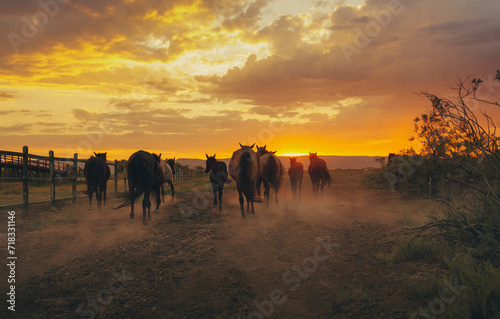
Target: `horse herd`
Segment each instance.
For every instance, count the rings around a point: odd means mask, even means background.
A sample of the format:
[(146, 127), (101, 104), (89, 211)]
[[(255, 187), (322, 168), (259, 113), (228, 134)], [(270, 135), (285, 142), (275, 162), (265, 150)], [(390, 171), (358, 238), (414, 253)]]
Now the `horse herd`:
[[(245, 198), (247, 203), (247, 214), (255, 214), (254, 201), (260, 201), (261, 194), (260, 190), (262, 183), (264, 187), (264, 196), (268, 206), (269, 202), (270, 192), (272, 188), (278, 203), (278, 192), (282, 184), (285, 168), (280, 159), (275, 155), (276, 151), (272, 152), (267, 150), (265, 146), (261, 147), (254, 145), (248, 146), (239, 144), (240, 148), (234, 151), (228, 165), (224, 162), (216, 160), (216, 155), (210, 156), (206, 155), (206, 166), (205, 171), (208, 175), (213, 189), (214, 203), (222, 210), (222, 195), (225, 183), (230, 183), (229, 174), (236, 183), (242, 216), (245, 216), (244, 204)], [(151, 206), (150, 195), (153, 191), (155, 196), (156, 210), (158, 210), (164, 194), (163, 184), (168, 183), (171, 188), (172, 197), (174, 197), (173, 175), (175, 174), (175, 159), (162, 160), (160, 155), (140, 150), (130, 156), (127, 163), (128, 190), (125, 194), (125, 201), (113, 209), (118, 209), (130, 205), (131, 209), (130, 218), (134, 219), (134, 203), (142, 194), (143, 221), (145, 225), (151, 218), (150, 210)], [(89, 197), (89, 206), (92, 202), (92, 193), (96, 193), (97, 206), (100, 211), (102, 203), (106, 201), (106, 184), (110, 177), (110, 170), (106, 161), (106, 153), (95, 154), (85, 162), (84, 173), (87, 184), (87, 193)], [(332, 180), (325, 161), (319, 158), (316, 153), (309, 153), (310, 163), (308, 169), (312, 184), (314, 193), (322, 192), (325, 185), (330, 185)], [(289, 157), (290, 165), (288, 172), (292, 188), (293, 196), (300, 198), (303, 175), (303, 165), (297, 161), (297, 157)]]

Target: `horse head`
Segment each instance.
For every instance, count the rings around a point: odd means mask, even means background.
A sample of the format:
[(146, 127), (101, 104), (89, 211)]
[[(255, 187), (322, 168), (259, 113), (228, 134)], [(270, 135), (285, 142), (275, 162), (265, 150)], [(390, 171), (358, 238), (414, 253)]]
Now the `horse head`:
[(317, 160), (319, 158), (317, 154), (317, 152), (313, 153), (309, 152), (309, 157), (310, 161)]
[(212, 168), (213, 164), (217, 162), (216, 157), (215, 159), (216, 154), (213, 155), (215, 156), (208, 156), (206, 153), (206, 159), (207, 157), (206, 164), (205, 173), (209, 173), (209, 172)]
[(170, 167), (172, 171), (172, 174), (175, 175), (175, 157), (172, 159), (166, 159), (165, 161)]
[(257, 157), (259, 157), (267, 153), (268, 153), (270, 152), (266, 150), (266, 145), (262, 146), (264, 147), (259, 147), (257, 144), (256, 148), (257, 146)]
[(161, 161), (161, 155), (162, 155), (161, 153), (158, 155), (154, 153), (152, 153), (153, 156), (158, 163), (162, 162)]
[(297, 157), (289, 157), (290, 163), (291, 166), (297, 162)]
[(95, 153), (94, 151), (95, 156), (98, 157), (103, 158), (105, 161), (106, 159), (107, 152), (103, 153)]
[(242, 150), (243, 149), (253, 149), (253, 148), (255, 145), (255, 143), (250, 146), (242, 145), (240, 142), (239, 144)]

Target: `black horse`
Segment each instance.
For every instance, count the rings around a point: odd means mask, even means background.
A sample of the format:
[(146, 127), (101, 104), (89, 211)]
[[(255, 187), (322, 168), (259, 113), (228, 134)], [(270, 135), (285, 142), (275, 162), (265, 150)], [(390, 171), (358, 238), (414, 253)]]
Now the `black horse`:
[(210, 173), (210, 181), (213, 189), (214, 199), (214, 205), (217, 205), (217, 192), (219, 199), (219, 210), (222, 210), (222, 196), (224, 185), (225, 183), (229, 183), (227, 167), (225, 163), (221, 161), (217, 161), (214, 153), (214, 156), (210, 157), (206, 154), (206, 166), (205, 173)]
[(87, 193), (89, 197), (89, 208), (92, 201), (92, 196), (95, 191), (98, 208), (101, 211), (101, 204), (103, 201), (105, 206), (106, 198), (106, 190), (107, 182), (110, 177), (110, 170), (108, 165), (106, 159), (107, 152), (98, 154), (94, 152), (95, 156), (91, 156), (85, 163), (84, 170), (84, 174), (87, 184)]
[(151, 206), (150, 195), (151, 191), (155, 191), (156, 195), (157, 210), (161, 202), (160, 193), (160, 188), (163, 183), (163, 174), (159, 164), (159, 156), (140, 150), (131, 155), (128, 160), (127, 167), (127, 174), (129, 190), (126, 201), (114, 209), (116, 209), (131, 205), (130, 219), (134, 219), (134, 202), (144, 193), (142, 205), (143, 211), (143, 224), (147, 224), (146, 215), (147, 210), (148, 219), (151, 220), (151, 215), (150, 210)]
[(310, 164), (308, 170), (311, 180), (313, 187), (313, 192), (317, 195), (319, 189), (321, 189), (321, 195), (325, 184), (331, 185), (332, 178), (327, 168), (326, 162), (318, 157), (316, 153), (309, 153)]
[(296, 197), (297, 195), (297, 190), (298, 188), (299, 199), (300, 201), (301, 193), (301, 186), (303, 178), (303, 164), (299, 162), (297, 162), (297, 157), (289, 157), (290, 162), (290, 166), (288, 172), (290, 179), (292, 190), (293, 196)]

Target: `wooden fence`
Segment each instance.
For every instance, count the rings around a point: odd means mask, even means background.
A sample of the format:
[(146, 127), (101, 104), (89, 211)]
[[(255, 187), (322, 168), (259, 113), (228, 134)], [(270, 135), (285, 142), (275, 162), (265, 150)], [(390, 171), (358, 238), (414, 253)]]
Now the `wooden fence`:
[[(72, 158), (55, 157), (53, 150), (49, 151), (49, 156), (41, 156), (28, 153), (28, 146), (23, 146), (23, 153), (0, 150), (0, 183), (17, 182), (22, 182), (22, 194), (23, 200), (22, 204), (6, 205), (0, 207), (0, 209), (7, 209), (13, 206), (22, 206), (25, 214), (29, 214), (29, 204), (54, 204), (59, 201), (63, 201), (72, 200), (74, 204), (78, 196), (77, 195), (77, 185), (83, 178), (78, 176), (83, 172), (82, 166), (77, 163), (85, 163), (86, 159), (79, 159), (76, 152)], [(47, 174), (50, 187), (50, 201), (32, 202), (29, 201), (29, 182), (40, 177), (40, 174)], [(120, 172), (123, 180), (123, 190), (127, 189), (126, 161), (115, 161), (107, 161), (111, 167), (114, 181), (114, 193), (118, 194), (118, 183)], [(203, 170), (183, 169), (176, 169), (174, 176), (174, 184), (179, 184), (204, 175)], [(72, 185), (72, 196), (64, 198), (56, 199), (56, 181), (62, 179), (70, 180)], [(19, 171), (21, 177), (2, 177), (2, 168), (5, 174), (9, 168), (14, 172)]]

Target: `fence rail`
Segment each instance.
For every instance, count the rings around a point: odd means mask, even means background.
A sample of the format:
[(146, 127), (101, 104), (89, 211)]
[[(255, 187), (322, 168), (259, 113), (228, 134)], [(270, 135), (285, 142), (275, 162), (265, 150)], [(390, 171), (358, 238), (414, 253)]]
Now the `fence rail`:
[[(28, 147), (24, 145), (22, 153), (9, 151), (0, 150), (0, 183), (22, 182), (23, 186), (23, 203), (19, 204), (0, 206), (0, 209), (10, 208), (14, 206), (22, 206), (25, 214), (29, 214), (29, 205), (38, 204), (54, 204), (60, 201), (72, 200), (75, 204), (77, 197), (77, 186), (78, 182), (84, 180), (81, 176), (83, 170), (82, 165), (77, 165), (80, 163), (85, 163), (86, 159), (79, 159), (76, 152), (72, 158), (55, 157), (53, 151), (49, 151), (49, 156), (41, 156), (28, 153)], [(50, 187), (50, 201), (29, 202), (29, 183), (35, 179), (39, 179), (41, 175), (48, 175), (48, 180)], [(112, 172), (114, 181), (114, 193), (118, 194), (118, 180), (123, 178), (123, 190), (127, 189), (126, 161), (107, 161)], [(202, 171), (181, 168), (177, 169), (173, 177), (174, 184), (179, 184), (192, 179), (200, 177), (204, 175)], [(57, 181), (62, 179), (70, 180), (72, 184), (72, 197), (56, 199), (56, 187)], [(6, 175), (9, 168), (20, 177), (2, 177), (2, 169)]]

